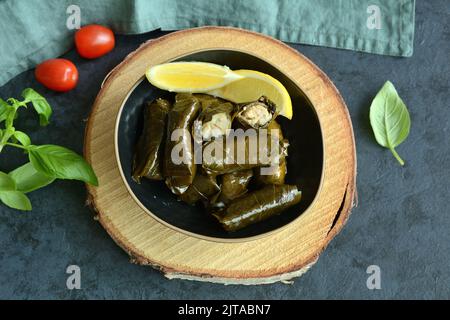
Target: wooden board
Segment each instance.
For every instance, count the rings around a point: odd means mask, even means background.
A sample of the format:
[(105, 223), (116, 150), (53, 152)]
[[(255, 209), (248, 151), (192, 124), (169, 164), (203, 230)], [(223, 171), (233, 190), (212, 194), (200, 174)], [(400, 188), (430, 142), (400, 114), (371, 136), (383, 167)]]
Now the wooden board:
[[(176, 32), (145, 43), (130, 55), (109, 74), (96, 99), (86, 129), (84, 154), (99, 177), (99, 187), (88, 186), (89, 197), (88, 202), (94, 209), (98, 220), (118, 245), (129, 254), (133, 263), (152, 266), (162, 271), (169, 278), (180, 278), (224, 283), (257, 284), (289, 280), (304, 273), (317, 259), (331, 239), (341, 230), (349, 215), (354, 203), (356, 171), (355, 145), (350, 118), (343, 99), (327, 76), (309, 60), (290, 47), (270, 37), (240, 29), (217, 27), (203, 27)], [(128, 193), (120, 174), (114, 153), (114, 129), (116, 117), (123, 100), (149, 66), (165, 62), (186, 54), (209, 49), (231, 49), (250, 53), (272, 64), (292, 79), (311, 101), (318, 115), (323, 132), (324, 154), (324, 168), (322, 184), (316, 199), (306, 212), (280, 231), (252, 241), (219, 243), (192, 237), (176, 231), (163, 225), (142, 210)]]

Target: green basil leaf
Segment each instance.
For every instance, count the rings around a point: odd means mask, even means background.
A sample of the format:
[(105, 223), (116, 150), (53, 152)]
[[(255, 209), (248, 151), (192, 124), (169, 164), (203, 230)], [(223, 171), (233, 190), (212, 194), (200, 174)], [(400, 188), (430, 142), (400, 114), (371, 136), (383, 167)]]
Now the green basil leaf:
[(1, 139), (0, 140), (0, 151), (2, 150), (5, 145), (14, 134), (15, 130), (15, 128), (13, 127), (7, 127), (7, 128), (3, 130)]
[(6, 101), (9, 103), (9, 111), (6, 116), (5, 122), (5, 126), (6, 128), (14, 126), (13, 125), (14, 120), (18, 118), (18, 114), (17, 109), (21, 107), (22, 106), (26, 107), (26, 105), (22, 105), (21, 102), (16, 99), (12, 98), (10, 98)]
[(29, 146), (31, 143), (31, 141), (28, 135), (21, 131), (15, 131), (13, 136), (24, 146)]
[(372, 102), (370, 109), (370, 122), (377, 142), (382, 146), (389, 149), (401, 165), (404, 165), (404, 161), (400, 157), (396, 151), (395, 148), (405, 140), (409, 134), (411, 123), (409, 113), (406, 106), (398, 94), (393, 84), (387, 80)]
[(7, 119), (8, 116), (11, 109), (10, 105), (7, 102), (0, 98), (0, 122), (2, 122)]
[(36, 170), (30, 162), (29, 162), (21, 166), (10, 172), (9, 175), (14, 181), (16, 185), (16, 189), (24, 193), (27, 193), (46, 186), (53, 182), (55, 179), (54, 177), (50, 177), (41, 173)]
[(30, 161), (35, 169), (45, 175), (61, 179), (73, 179), (82, 181), (97, 186), (98, 182), (97, 178), (91, 166), (86, 162), (84, 158), (69, 149), (55, 145), (44, 145), (36, 146), (32, 145), (28, 148)]
[(24, 211), (28, 211), (32, 209), (31, 203), (27, 196), (23, 193), (19, 191), (0, 191), (0, 200), (6, 205), (14, 209), (22, 210)]
[(9, 175), (5, 173), (0, 171), (0, 191), (12, 191), (16, 190), (16, 186), (15, 182)]
[(46, 126), (49, 122), (50, 117), (52, 113), (52, 110), (49, 104), (46, 99), (34, 90), (30, 88), (27, 88), (22, 92), (22, 96), (27, 100), (32, 103), (33, 106), (35, 110), (39, 115), (40, 119), (40, 125), (42, 126)]

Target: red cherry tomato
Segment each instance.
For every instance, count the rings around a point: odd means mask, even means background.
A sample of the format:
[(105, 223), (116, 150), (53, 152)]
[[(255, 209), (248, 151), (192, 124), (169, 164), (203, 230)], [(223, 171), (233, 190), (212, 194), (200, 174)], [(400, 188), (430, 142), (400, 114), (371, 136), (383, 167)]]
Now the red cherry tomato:
[(78, 81), (78, 71), (75, 65), (70, 61), (66, 59), (50, 59), (43, 62), (36, 67), (35, 72), (35, 76), (38, 82), (39, 82), (49, 89), (56, 91), (64, 92), (73, 89), (76, 85)]
[(100, 25), (89, 25), (83, 27), (75, 33), (75, 42), (76, 48), (78, 52), (81, 56), (85, 58), (90, 59), (96, 58), (104, 55), (109, 52), (114, 48), (115, 44), (115, 40), (114, 35), (111, 29)]

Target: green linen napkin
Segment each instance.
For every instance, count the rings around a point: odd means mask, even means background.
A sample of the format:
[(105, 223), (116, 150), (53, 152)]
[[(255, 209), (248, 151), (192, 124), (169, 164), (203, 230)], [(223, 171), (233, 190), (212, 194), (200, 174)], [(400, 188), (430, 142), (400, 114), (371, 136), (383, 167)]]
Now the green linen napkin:
[(49, 58), (59, 56), (73, 46), (73, 29), (79, 20), (82, 25), (96, 23), (109, 26), (117, 33), (127, 34), (142, 33), (159, 28), (163, 30), (174, 30), (206, 25), (232, 26), (244, 28), (271, 35), (283, 41), (347, 49), (379, 54), (409, 57), (413, 52), (414, 18), (415, 0), (76, 0), (0, 0), (0, 86), (18, 74)]

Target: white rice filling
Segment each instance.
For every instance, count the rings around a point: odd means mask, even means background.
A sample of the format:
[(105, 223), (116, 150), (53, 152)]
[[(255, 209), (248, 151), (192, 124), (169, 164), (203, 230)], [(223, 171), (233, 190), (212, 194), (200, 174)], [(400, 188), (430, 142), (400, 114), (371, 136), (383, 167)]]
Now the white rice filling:
[(260, 127), (264, 126), (272, 119), (272, 115), (271, 114), (264, 105), (257, 103), (254, 104), (249, 106), (242, 112), (241, 117), (243, 117), (247, 123), (253, 127)]
[(212, 116), (211, 120), (203, 124), (201, 134), (202, 132), (202, 137), (205, 142), (213, 138), (217, 138), (226, 134), (227, 130), (231, 128), (231, 122), (229, 118), (226, 113), (219, 113)]

